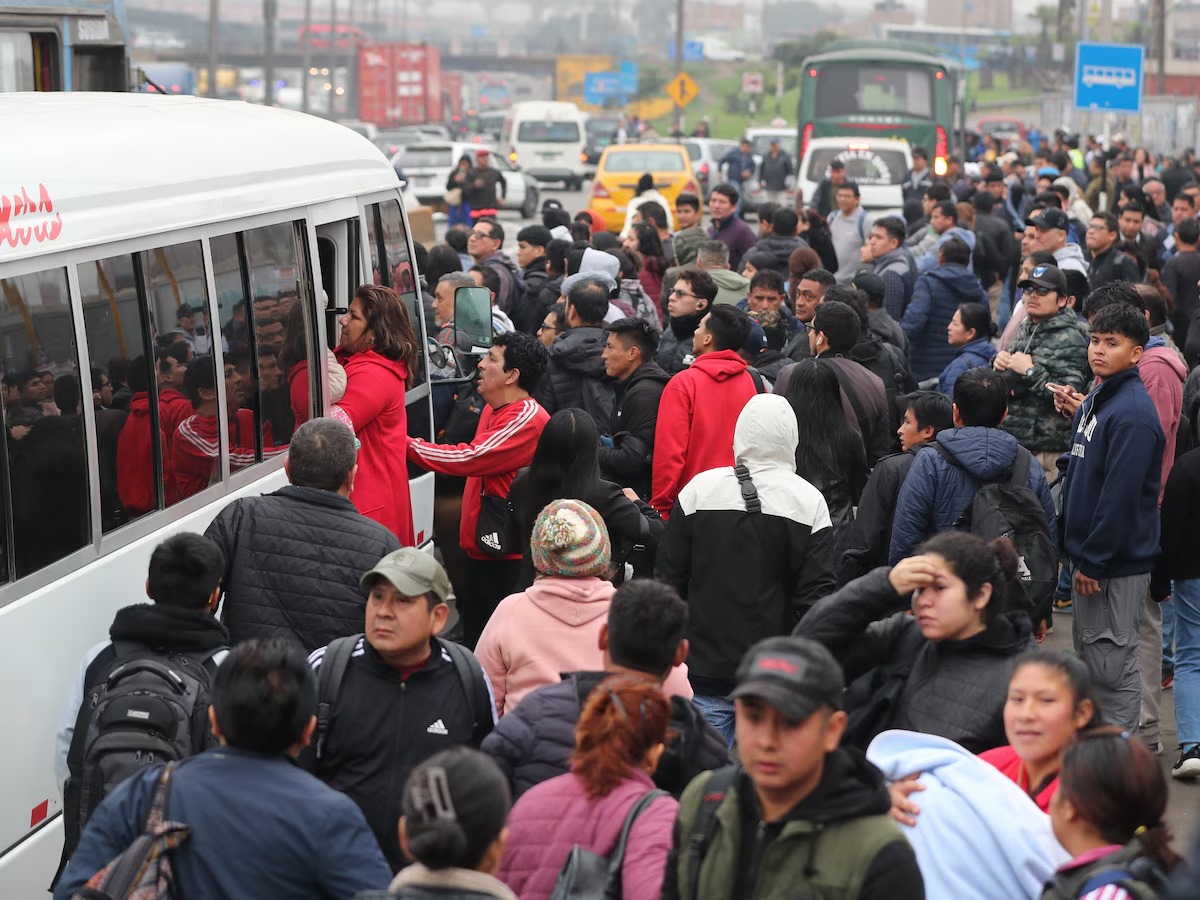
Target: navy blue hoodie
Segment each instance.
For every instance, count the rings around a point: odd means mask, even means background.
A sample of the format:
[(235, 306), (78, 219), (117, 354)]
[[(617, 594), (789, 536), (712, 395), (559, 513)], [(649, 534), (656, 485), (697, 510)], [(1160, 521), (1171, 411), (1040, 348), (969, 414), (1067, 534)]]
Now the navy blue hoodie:
[(1160, 526), (1158, 500), (1165, 438), (1153, 404), (1136, 367), (1109, 377), (1086, 398), (1074, 419), (1071, 452), (1064, 489), (1063, 546), (1068, 557), (1087, 576), (1095, 580), (1151, 573), (1159, 548)]

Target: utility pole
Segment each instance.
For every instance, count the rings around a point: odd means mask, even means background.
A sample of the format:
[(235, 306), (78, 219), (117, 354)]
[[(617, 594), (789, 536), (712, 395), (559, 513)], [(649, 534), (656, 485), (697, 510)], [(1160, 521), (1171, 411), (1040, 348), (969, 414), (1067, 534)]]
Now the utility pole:
[(207, 93), (210, 98), (218, 97), (217, 86), (217, 79), (219, 64), (218, 50), (219, 32), (219, 0), (210, 0), (208, 47), (208, 76)]
[(324, 83), (329, 85), (327, 111), (330, 118), (335, 118), (334, 109), (335, 92), (337, 85), (337, 64), (338, 60), (337, 47), (338, 9), (336, 0), (330, 0), (331, 9), (329, 35), (329, 62), (328, 67), (329, 79)]
[(275, 98), (275, 30), (277, 14), (277, 0), (263, 0), (264, 18), (264, 41), (265, 45), (264, 62), (264, 106), (273, 106)]
[(311, 58), (312, 0), (305, 0), (305, 5), (303, 29), (303, 42), (301, 50), (301, 111), (307, 114), (309, 110), (311, 77), (310, 72), (312, 60)]
[[(683, 72), (684, 17), (684, 0), (676, 0), (676, 20), (675, 47), (675, 71), (676, 77)], [(675, 111), (675, 118), (676, 132), (683, 134), (683, 108), (676, 104)]]
[(1166, 25), (1167, 7), (1166, 0), (1152, 0), (1156, 9), (1155, 16), (1155, 39), (1157, 55), (1157, 93), (1161, 96), (1166, 95), (1166, 75), (1165, 68), (1167, 56), (1166, 47), (1166, 36), (1167, 32)]

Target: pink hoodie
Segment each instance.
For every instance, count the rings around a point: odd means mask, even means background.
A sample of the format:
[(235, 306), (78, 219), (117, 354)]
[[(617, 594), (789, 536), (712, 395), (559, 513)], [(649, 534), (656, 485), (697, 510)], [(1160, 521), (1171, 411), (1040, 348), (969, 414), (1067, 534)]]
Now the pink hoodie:
[[(561, 867), (575, 844), (604, 856), (614, 849), (626, 816), (641, 797), (656, 786), (644, 772), (630, 769), (629, 777), (607, 795), (593, 800), (587, 797), (583, 782), (574, 773), (558, 776), (533, 787), (518, 799), (508, 818), (508, 837), (497, 876), (524, 900), (549, 900)], [(622, 868), (623, 900), (657, 900), (660, 896), (678, 803), (670, 796), (657, 798), (639, 815), (630, 832)]]
[[(615, 587), (612, 583), (595, 577), (571, 578), (556, 576), (540, 576), (526, 591), (510, 595), (502, 600), (488, 622), (474, 652), (492, 684), (499, 716), (515, 708), (526, 695), (538, 687), (559, 682), (563, 673), (583, 670), (598, 671), (604, 668), (603, 655), (598, 645), (600, 630), (604, 626)], [(687, 666), (682, 665), (672, 670), (663, 687), (664, 693), (690, 699), (693, 694), (687, 679)]]
[(1160, 506), (1168, 475), (1174, 463), (1178, 430), (1181, 418), (1183, 385), (1188, 373), (1186, 366), (1175, 349), (1167, 345), (1152, 347), (1144, 351), (1138, 365), (1138, 371), (1156, 409), (1166, 440), (1162, 466), (1159, 499)]

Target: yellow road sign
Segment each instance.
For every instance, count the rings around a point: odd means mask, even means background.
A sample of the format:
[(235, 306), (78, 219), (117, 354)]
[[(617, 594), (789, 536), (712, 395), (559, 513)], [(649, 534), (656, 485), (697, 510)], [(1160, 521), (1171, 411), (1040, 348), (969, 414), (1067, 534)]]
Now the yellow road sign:
[(695, 80), (685, 72), (681, 72), (669, 82), (666, 88), (667, 93), (675, 102), (680, 107), (686, 106), (698, 96), (699, 87)]

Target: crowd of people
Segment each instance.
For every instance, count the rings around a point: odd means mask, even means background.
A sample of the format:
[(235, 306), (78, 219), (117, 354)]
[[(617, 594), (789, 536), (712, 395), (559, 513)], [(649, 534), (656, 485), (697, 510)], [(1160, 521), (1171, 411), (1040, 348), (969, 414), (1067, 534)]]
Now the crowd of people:
[[(1053, 143), (935, 178), (917, 147), (904, 215), (872, 216), (836, 161), (810, 209), (767, 203), (745, 222), (735, 184), (714, 185), (706, 204), (684, 192), (670, 205), (646, 182), (622, 236), (550, 200), (508, 257), (504, 225), (485, 214), (449, 228), (444, 246), (417, 250), (430, 342), (421, 348), (407, 305), (388, 287), (362, 286), (340, 328), (347, 386), (329, 416), (298, 422), (287, 459), (288, 488), (231, 503), (202, 535), (176, 534), (153, 552), (144, 602), (119, 611), (108, 640), (88, 653), (63, 713), (55, 761), (66, 799), (67, 842), (55, 897), (111, 888), (136, 859), (145, 879), (173, 877), (182, 894), (212, 897), (712, 898), (1187, 898), (1200, 888), (1170, 843), (1160, 709), (1173, 696), (1180, 740), (1173, 778), (1200, 777), (1200, 568), (1186, 548), (1200, 486), (1195, 360), (1199, 173), (1188, 159), (1136, 170), (1124, 147), (1083, 154), (1060, 133)], [(481, 357), (457, 340), (457, 291), (475, 286), (491, 295), (493, 339)], [(429, 358), (437, 439), (408, 437), (403, 394), (422, 352)], [(434, 555), (414, 547), (408, 469), (435, 472)], [(1053, 627), (1071, 630), (1074, 655), (1039, 646)]]

